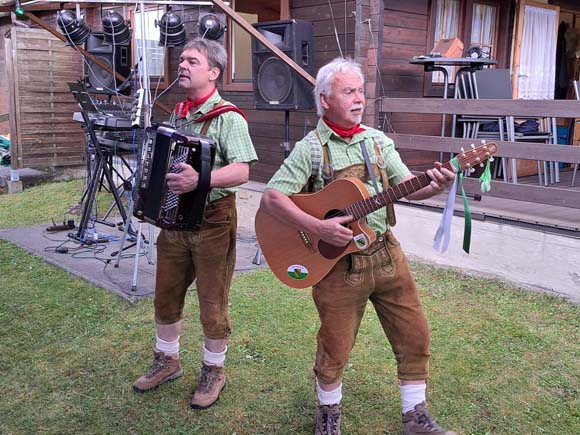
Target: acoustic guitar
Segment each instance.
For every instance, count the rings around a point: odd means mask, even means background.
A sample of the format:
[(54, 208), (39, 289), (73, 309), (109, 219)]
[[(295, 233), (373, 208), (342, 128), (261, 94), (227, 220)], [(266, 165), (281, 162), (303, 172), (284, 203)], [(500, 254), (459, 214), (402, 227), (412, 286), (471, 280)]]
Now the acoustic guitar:
[[(425, 173), (401, 183), (371, 197), (362, 181), (355, 178), (347, 177), (333, 181), (323, 189), (315, 193), (291, 195), (290, 199), (303, 211), (319, 219), (327, 219), (338, 216), (352, 216), (352, 221), (347, 225), (353, 230), (353, 240), (345, 246), (334, 246), (304, 231), (300, 231), (278, 220), (259, 208), (255, 220), (256, 235), (262, 252), (275, 276), (286, 285), (295, 288), (305, 288), (313, 286), (322, 280), (342, 257), (348, 254), (365, 249), (376, 240), (376, 235), (366, 222), (365, 216), (399, 199), (428, 186), (431, 180)], [(497, 152), (497, 144), (489, 143), (464, 152), (457, 156), (461, 172), (481, 163)], [(442, 166), (452, 171), (452, 162), (447, 162)]]

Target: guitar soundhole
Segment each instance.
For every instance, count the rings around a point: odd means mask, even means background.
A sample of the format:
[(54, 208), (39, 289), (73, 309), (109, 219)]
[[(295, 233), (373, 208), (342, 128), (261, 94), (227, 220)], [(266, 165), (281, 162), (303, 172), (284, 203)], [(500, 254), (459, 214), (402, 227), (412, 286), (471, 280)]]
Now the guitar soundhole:
[(344, 213), (340, 210), (336, 209), (332, 209), (328, 211), (327, 212), (324, 216), (324, 219), (328, 219), (340, 216), (344, 216)]
[[(319, 252), (324, 258), (329, 259), (334, 259), (341, 256), (343, 252), (344, 252), (348, 245), (342, 246), (336, 246), (320, 240), (318, 244), (318, 248)], [(344, 215), (341, 210), (336, 209), (332, 209), (327, 212), (323, 218), (328, 219), (335, 217)]]

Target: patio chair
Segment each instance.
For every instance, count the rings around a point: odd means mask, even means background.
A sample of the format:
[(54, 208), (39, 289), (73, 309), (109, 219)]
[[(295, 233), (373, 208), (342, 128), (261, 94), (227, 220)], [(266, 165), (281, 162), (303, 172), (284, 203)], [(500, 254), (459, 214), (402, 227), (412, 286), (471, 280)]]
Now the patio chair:
[[(461, 117), (462, 121), (467, 123), (464, 133), (467, 137), (475, 139), (519, 141), (557, 143), (556, 118), (525, 118), (510, 116), (481, 116), (465, 115)], [(467, 84), (461, 86), (460, 91), (467, 97), (483, 99), (495, 99), (512, 100), (511, 76), (509, 69), (487, 69), (469, 72), (463, 79)], [(548, 186), (548, 163), (537, 161), (539, 185), (542, 185), (542, 169), (544, 174), (544, 184)], [(537, 122), (537, 131), (518, 131), (520, 126), (516, 121), (527, 121), (527, 125)], [(504, 181), (508, 182), (506, 164), (507, 158), (500, 158)], [(511, 159), (512, 175), (512, 181), (517, 184), (516, 159)], [(550, 162), (551, 176), (551, 182), (558, 167), (554, 162)], [(496, 176), (498, 167), (496, 165)]]

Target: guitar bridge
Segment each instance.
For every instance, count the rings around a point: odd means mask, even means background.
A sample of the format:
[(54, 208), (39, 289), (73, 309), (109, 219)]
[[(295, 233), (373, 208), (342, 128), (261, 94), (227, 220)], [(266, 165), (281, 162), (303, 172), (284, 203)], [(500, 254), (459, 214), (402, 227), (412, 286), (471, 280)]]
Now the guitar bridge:
[(309, 234), (303, 231), (299, 231), (299, 233), (303, 243), (308, 250), (312, 253), (316, 252), (316, 250), (314, 246), (311, 238)]

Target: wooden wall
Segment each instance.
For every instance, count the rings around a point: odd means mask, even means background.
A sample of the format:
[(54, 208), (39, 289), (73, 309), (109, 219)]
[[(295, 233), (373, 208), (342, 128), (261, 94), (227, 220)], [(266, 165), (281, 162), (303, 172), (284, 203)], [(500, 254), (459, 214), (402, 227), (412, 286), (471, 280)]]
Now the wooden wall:
[[(9, 94), (9, 83), (6, 69), (5, 50), (5, 38), (0, 36), (0, 115), (9, 113), (10, 108), (8, 96)], [(10, 30), (11, 25), (9, 17), (0, 18), (0, 35), (6, 35)], [(9, 134), (10, 130), (9, 123), (0, 121), (0, 134), (4, 135)]]
[[(429, 53), (430, 49), (427, 45), (429, 26), (429, 0), (384, 0), (384, 23), (382, 37), (382, 45), (381, 74), (383, 89), (382, 95), (395, 98), (422, 98), (424, 94), (424, 82), (426, 76), (421, 66), (413, 65), (409, 63), (413, 56)], [(439, 135), (441, 130), (441, 118), (433, 115), (397, 114), (392, 114), (385, 121), (385, 133), (391, 131), (404, 134)], [(411, 168), (419, 170), (432, 163), (436, 155), (429, 152), (405, 150), (399, 149), (403, 159)], [(383, 106), (380, 111), (388, 113), (388, 107)]]
[(24, 29), (12, 27), (10, 43), (14, 53), (8, 64), (10, 91), (15, 103), (10, 109), (11, 125), (11, 148), (14, 167), (22, 168), (26, 167), (39, 168), (63, 166), (77, 166), (82, 164), (85, 151), (85, 135), (79, 125), (72, 120), (73, 112), (79, 109), (66, 83), (77, 80), (82, 70), (81, 58), (76, 51), (42, 29)]
[[(314, 76), (320, 66), (336, 57), (340, 56), (332, 18), (333, 14), (340, 43), (344, 55), (353, 57), (355, 53), (355, 29), (356, 17), (353, 13), (356, 9), (356, 1), (331, 0), (332, 14), (327, 0), (292, 0), (290, 17), (313, 22)], [(252, 168), (250, 177), (253, 181), (267, 182), (283, 161), (284, 151), (280, 144), (284, 141), (285, 111), (255, 110), (254, 92), (228, 92), (220, 90), (222, 96), (242, 109), (248, 117), (250, 132), (260, 161)], [(314, 110), (290, 112), (290, 139), (291, 147), (315, 126), (318, 119)], [(174, 107), (175, 103), (184, 98), (183, 92), (175, 86), (163, 96), (162, 102), (170, 107)], [(172, 72), (171, 80), (175, 79), (180, 49), (170, 49), (170, 68)], [(188, 20), (196, 21), (199, 8), (186, 10)], [(157, 109), (154, 116), (159, 117), (167, 116)], [(253, 62), (249, 57), (248, 62)]]
[[(245, 111), (250, 122), (250, 131), (260, 162), (252, 168), (251, 179), (260, 182), (267, 182), (284, 160), (284, 151), (280, 144), (284, 141), (285, 115), (284, 111), (254, 110), (254, 96), (252, 92), (223, 93), (224, 95)], [(328, 0), (292, 0), (290, 16), (295, 19), (305, 20), (313, 23), (314, 75), (322, 65), (335, 58), (340, 56)], [(343, 54), (353, 57), (355, 50), (354, 36), (356, 18), (352, 13), (356, 8), (355, 1), (332, 0), (331, 5), (337, 32)], [(291, 147), (309, 131), (315, 127), (318, 120), (314, 109), (310, 111), (290, 111), (290, 139)]]

